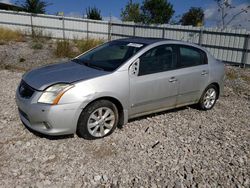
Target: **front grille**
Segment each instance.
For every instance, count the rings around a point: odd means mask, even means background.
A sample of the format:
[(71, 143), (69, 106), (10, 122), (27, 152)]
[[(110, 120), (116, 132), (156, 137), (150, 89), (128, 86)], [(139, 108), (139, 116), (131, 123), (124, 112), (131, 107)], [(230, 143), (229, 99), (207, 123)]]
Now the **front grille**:
[(18, 91), (19, 89), (19, 93), (22, 98), (26, 98), (27, 99), (31, 98), (35, 91), (34, 89), (22, 80), (21, 82)]

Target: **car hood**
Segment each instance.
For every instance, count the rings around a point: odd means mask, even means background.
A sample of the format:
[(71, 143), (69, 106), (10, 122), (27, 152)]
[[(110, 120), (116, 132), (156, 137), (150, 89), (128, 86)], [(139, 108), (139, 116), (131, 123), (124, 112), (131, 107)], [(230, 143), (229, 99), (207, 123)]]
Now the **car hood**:
[(37, 90), (43, 90), (50, 86), (51, 85), (58, 83), (71, 83), (82, 80), (85, 80), (104, 75), (109, 73), (104, 71), (91, 68), (84, 65), (80, 64), (70, 61), (70, 62), (63, 63), (51, 65), (36, 69), (26, 73), (23, 77), (23, 79), (26, 83), (32, 87)]

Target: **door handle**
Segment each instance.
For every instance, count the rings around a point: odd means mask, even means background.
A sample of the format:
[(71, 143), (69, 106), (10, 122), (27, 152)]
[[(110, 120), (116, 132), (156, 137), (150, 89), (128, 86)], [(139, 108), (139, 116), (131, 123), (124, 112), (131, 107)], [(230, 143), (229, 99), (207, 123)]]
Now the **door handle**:
[(178, 80), (174, 77), (171, 77), (169, 80), (169, 82), (176, 82)]
[(201, 74), (202, 75), (207, 75), (209, 73), (207, 71), (203, 70)]

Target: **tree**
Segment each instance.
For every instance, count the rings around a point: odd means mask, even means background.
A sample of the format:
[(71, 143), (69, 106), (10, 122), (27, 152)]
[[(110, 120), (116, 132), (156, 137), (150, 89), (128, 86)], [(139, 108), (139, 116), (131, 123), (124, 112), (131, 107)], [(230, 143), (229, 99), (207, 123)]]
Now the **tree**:
[(220, 20), (219, 24), (220, 24), (222, 29), (224, 29), (229, 25), (233, 22), (232, 21), (236, 19), (240, 15), (248, 12), (250, 8), (250, 5), (247, 6), (243, 8), (237, 12), (233, 14), (231, 12), (232, 10), (236, 8), (236, 7), (231, 4), (231, 1), (227, 0), (215, 0), (217, 4), (218, 8), (218, 12), (220, 13)]
[(124, 11), (122, 8), (121, 13), (121, 17), (122, 21), (132, 21), (138, 23), (136, 22), (141, 22), (140, 5), (139, 3), (134, 3), (132, 2), (134, 1), (130, 0), (129, 1), (125, 7)]
[(49, 4), (47, 2), (40, 0), (25, 0), (24, 4), (21, 5), (24, 10), (24, 11), (32, 13), (41, 14), (45, 14), (46, 10), (46, 8)]
[(142, 12), (142, 19), (143, 23), (152, 24), (161, 24), (168, 23), (173, 15), (175, 11), (173, 9), (173, 5), (171, 4), (166, 0), (144, 0), (142, 7), (141, 6)]
[(90, 7), (86, 9), (87, 18), (89, 19), (98, 20), (102, 20), (101, 12), (98, 8), (94, 7)]
[(181, 18), (179, 22), (183, 25), (202, 26), (203, 25), (204, 17), (204, 13), (202, 8), (192, 7), (191, 7), (188, 12), (184, 13)]

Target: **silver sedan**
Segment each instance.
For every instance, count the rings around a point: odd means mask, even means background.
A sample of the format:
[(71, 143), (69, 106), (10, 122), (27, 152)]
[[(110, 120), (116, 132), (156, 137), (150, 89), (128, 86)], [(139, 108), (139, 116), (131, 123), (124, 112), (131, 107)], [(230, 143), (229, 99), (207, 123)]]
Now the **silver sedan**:
[(77, 57), (66, 63), (52, 65), (36, 69), (29, 72), (24, 75), (18, 88), (16, 94), (16, 101), (19, 111), (21, 121), (29, 128), (35, 131), (48, 135), (59, 135), (76, 133), (80, 136), (89, 139), (101, 138), (111, 134), (118, 125), (123, 125), (127, 123), (129, 119), (186, 105), (197, 104), (201, 110), (211, 110), (219, 97), (223, 92), (224, 64), (212, 57), (208, 51), (197, 45), (178, 41), (156, 39), (134, 38), (129, 38), (108, 42)]

